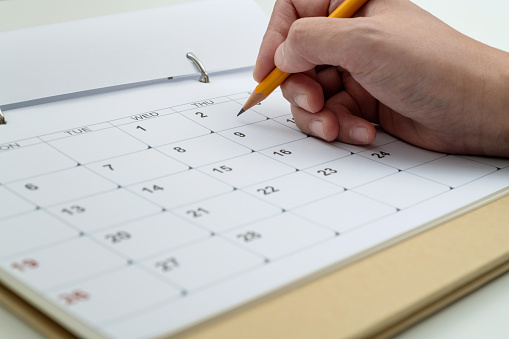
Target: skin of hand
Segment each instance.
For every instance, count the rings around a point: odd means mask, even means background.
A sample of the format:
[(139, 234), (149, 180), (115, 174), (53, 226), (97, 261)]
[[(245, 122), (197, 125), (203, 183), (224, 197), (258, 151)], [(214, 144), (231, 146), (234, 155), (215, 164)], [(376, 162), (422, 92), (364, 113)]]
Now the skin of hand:
[(284, 97), (289, 101), (297, 125), (303, 132), (330, 141), (335, 140), (356, 144), (369, 144), (375, 139), (376, 130), (372, 123), (378, 124), (386, 131), (408, 142), (427, 149), (449, 153), (487, 155), (509, 157), (509, 54), (478, 42), (456, 31), (408, 0), (370, 0), (359, 10), (354, 18), (338, 19), (326, 17), (343, 1), (319, 0), (278, 0), (262, 43), (254, 72), (254, 79), (259, 82), (276, 66), (285, 72), (294, 73), (281, 86)]

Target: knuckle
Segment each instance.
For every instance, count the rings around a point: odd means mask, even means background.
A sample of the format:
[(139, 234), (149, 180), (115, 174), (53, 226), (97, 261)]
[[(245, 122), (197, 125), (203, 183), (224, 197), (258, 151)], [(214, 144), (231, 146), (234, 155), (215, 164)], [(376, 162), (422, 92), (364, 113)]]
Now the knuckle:
[(310, 40), (309, 42), (311, 36), (310, 31), (309, 19), (305, 18), (303, 19), (299, 19), (294, 22), (290, 28), (288, 36), (285, 45), (285, 51), (293, 55), (295, 59), (302, 61), (302, 59), (308, 60), (308, 56), (310, 47)]
[(299, 19), (294, 22), (290, 28), (287, 40), (288, 40), (293, 48), (298, 49), (300, 48), (302, 44), (306, 41), (308, 31), (308, 27), (307, 23), (305, 19)]
[(383, 30), (378, 22), (365, 18), (356, 18), (355, 23), (345, 28), (341, 37), (336, 37), (336, 39), (346, 39), (350, 40), (345, 44), (350, 47), (344, 51), (341, 64), (345, 69), (360, 71), (359, 67), (362, 65), (369, 65), (371, 60), (375, 57), (378, 52), (384, 49), (383, 45), (385, 40)]

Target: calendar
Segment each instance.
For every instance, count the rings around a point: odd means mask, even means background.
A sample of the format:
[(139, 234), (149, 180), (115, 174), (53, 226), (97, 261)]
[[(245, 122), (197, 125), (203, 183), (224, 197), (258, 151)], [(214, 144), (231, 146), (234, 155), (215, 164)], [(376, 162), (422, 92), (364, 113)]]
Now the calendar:
[(149, 338), (170, 335), (315, 275), (325, 273), (432, 226), (434, 222), (505, 189), (509, 182), (509, 159), (448, 155), (417, 148), (378, 129), (376, 141), (368, 147), (321, 141), (299, 131), (280, 92), (239, 117), (235, 116), (253, 88), (250, 69), (215, 74), (210, 84), (199, 83), (194, 77), (7, 111), (8, 124), (0, 128), (0, 281), (76, 334), (90, 338)]

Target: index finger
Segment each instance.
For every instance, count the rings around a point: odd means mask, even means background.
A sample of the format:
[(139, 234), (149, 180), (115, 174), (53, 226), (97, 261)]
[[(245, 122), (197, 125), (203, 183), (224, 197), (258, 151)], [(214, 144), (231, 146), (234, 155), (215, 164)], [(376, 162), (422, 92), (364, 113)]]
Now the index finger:
[(277, 48), (287, 37), (289, 29), (293, 22), (300, 18), (307, 17), (328, 16), (331, 11), (341, 4), (344, 0), (277, 0), (274, 9), (261, 45), (253, 74), (254, 79), (259, 83), (275, 68), (274, 59), (274, 55)]

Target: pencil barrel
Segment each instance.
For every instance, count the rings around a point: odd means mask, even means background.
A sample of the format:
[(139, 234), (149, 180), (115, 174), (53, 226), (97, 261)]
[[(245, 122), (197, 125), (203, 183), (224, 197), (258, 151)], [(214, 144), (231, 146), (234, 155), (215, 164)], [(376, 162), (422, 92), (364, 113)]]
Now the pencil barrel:
[(337, 7), (335, 11), (332, 12), (329, 16), (329, 17), (334, 18), (349, 18), (353, 16), (367, 1), (368, 0), (346, 0)]
[(286, 73), (282, 71), (276, 67), (255, 89), (255, 92), (262, 93), (266, 95), (264, 96), (269, 96), (276, 88), (290, 76), (290, 73)]

